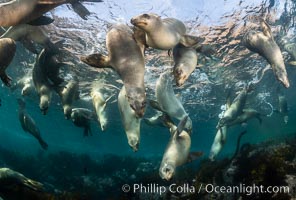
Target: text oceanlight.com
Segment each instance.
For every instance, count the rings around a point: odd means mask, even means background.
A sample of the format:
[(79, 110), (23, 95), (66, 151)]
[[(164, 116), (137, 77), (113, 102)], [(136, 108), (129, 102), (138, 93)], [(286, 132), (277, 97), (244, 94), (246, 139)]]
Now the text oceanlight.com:
[(189, 184), (185, 184), (181, 185), (173, 184), (167, 186), (163, 186), (158, 184), (150, 183), (152, 184), (134, 184), (130, 185), (126, 184), (122, 186), (122, 191), (128, 193), (126, 192), (139, 193), (146, 193), (163, 194), (167, 192), (174, 193), (192, 193), (190, 194), (203, 192), (210, 193), (234, 193), (250, 195), (254, 194), (263, 193), (290, 193), (290, 188), (287, 186), (272, 186), (254, 185), (256, 184), (250, 185), (240, 184), (236, 186), (219, 186), (211, 184), (202, 184), (195, 186)]

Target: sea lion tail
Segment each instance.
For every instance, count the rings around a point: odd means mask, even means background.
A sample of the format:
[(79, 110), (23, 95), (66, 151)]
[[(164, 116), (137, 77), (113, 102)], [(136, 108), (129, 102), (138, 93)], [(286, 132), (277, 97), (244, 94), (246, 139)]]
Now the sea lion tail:
[(38, 141), (41, 146), (44, 150), (47, 150), (48, 148), (48, 144), (41, 138), (39, 138)]
[(87, 17), (91, 14), (89, 10), (77, 0), (73, 0), (72, 2), (71, 0), (71, 6), (75, 13), (76, 12), (82, 19), (87, 20)]

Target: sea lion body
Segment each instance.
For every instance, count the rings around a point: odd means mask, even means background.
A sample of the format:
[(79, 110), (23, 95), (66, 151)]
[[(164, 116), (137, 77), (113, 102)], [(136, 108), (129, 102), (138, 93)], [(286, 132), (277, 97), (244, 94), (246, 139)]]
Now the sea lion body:
[[(44, 47), (42, 48), (53, 48), (53, 44), (50, 40), (47, 33), (44, 31), (42, 27), (29, 25), (30, 24), (21, 24), (19, 25), (13, 26), (8, 29), (0, 38), (10, 38), (16, 41), (24, 42), (25, 47), (27, 47), (28, 42), (32, 41)], [(30, 47), (28, 50), (30, 50), (32, 51)]]
[(198, 57), (195, 49), (194, 49), (190, 47), (186, 47), (181, 44), (177, 44), (173, 49), (173, 56), (174, 62), (175, 62), (173, 71), (177, 87), (178, 86), (182, 86), (189, 77), (191, 73), (195, 70), (197, 63)]
[(52, 93), (52, 86), (48, 79), (47, 74), (46, 64), (47, 58), (46, 58), (48, 53), (44, 48), (37, 57), (36, 61), (33, 68), (33, 74), (32, 76), (34, 85), (37, 92), (40, 98), (40, 101), (39, 106), (41, 111), (44, 115), (47, 113), (51, 99)]
[(228, 127), (238, 124), (240, 124), (244, 123), (253, 118), (257, 118), (260, 124), (262, 123), (262, 121), (261, 116), (262, 116), (259, 112), (254, 109), (250, 109), (251, 108), (247, 109), (243, 109), (241, 114), (235, 118), (232, 122), (231, 120), (228, 124), (227, 123)]
[(80, 16), (84, 19), (90, 14), (88, 10), (81, 4), (76, 0), (13, 0), (6, 3), (0, 3), (0, 15), (1, 17), (0, 22), (0, 26), (8, 27), (9, 26), (13, 26), (21, 24), (27, 23), (36, 19), (41, 16), (45, 13), (63, 4), (69, 3), (73, 6), (73, 10)]
[(284, 44), (284, 49), (291, 55), (292, 59), (293, 60), (289, 62), (291, 63), (289, 64), (296, 65), (296, 47), (295, 43), (286, 43), (288, 44)]
[(59, 94), (61, 98), (64, 114), (64, 115), (66, 119), (70, 119), (71, 117), (72, 110), (72, 106), (73, 102), (79, 98), (79, 82), (76, 80), (70, 80), (66, 85), (61, 91)]
[(41, 136), (40, 131), (36, 124), (34, 120), (30, 115), (26, 113), (25, 108), (25, 103), (23, 100), (19, 99), (18, 98), (19, 110), (19, 120), (24, 131), (29, 133), (37, 139), (42, 148), (46, 150), (48, 147), (47, 143), (45, 142)]
[(78, 127), (83, 127), (84, 129), (84, 136), (87, 136), (92, 135), (91, 129), (91, 125), (90, 123), (91, 121), (94, 117), (94, 113), (91, 111), (87, 109), (83, 108), (74, 108), (73, 110), (72, 108), (71, 118), (75, 126), (76, 125)]
[(5, 71), (13, 59), (15, 54), (16, 49), (16, 45), (14, 40), (9, 38), (2, 38), (4, 39), (0, 39), (0, 77), (3, 83), (7, 86), (11, 86), (11, 78), (7, 75)]
[[(190, 157), (191, 138), (189, 133), (184, 130), (184, 127), (189, 116), (185, 116), (183, 120), (182, 118), (177, 128), (173, 123), (170, 129), (171, 137), (168, 144), (164, 154), (162, 160), (159, 170), (159, 174), (162, 179), (169, 180), (172, 178), (175, 173), (176, 167), (180, 166), (190, 161), (192, 161)], [(201, 156), (201, 153), (198, 153), (198, 156)]]
[[(162, 111), (172, 118), (179, 119), (177, 120), (181, 120), (186, 116), (188, 116), (182, 104), (175, 94), (172, 85), (172, 81), (170, 77), (169, 73), (165, 72), (166, 73), (161, 74), (159, 78), (156, 83), (156, 87), (155, 96), (161, 110)], [(192, 128), (192, 122), (189, 116), (185, 126), (185, 127), (188, 132), (191, 132)]]
[(118, 98), (118, 105), (122, 121), (124, 128), (128, 141), (129, 146), (136, 152), (138, 150), (140, 142), (140, 128), (141, 118), (138, 117), (134, 110), (130, 107), (127, 96), (126, 95), (126, 91), (125, 86), (123, 86), (119, 93)]
[(222, 149), (225, 143), (226, 143), (227, 131), (227, 126), (224, 126), (217, 130), (217, 131), (216, 135), (214, 139), (214, 141), (211, 147), (209, 158), (211, 161), (215, 161), (214, 160), (219, 153)]
[(135, 26), (145, 31), (146, 35), (146, 44), (150, 47), (163, 50), (167, 50), (171, 49), (179, 43), (181, 43), (185, 46), (192, 46), (202, 41), (201, 39), (193, 36), (186, 35), (186, 28), (183, 22), (177, 19), (173, 18), (169, 18), (161, 19), (160, 16), (153, 14), (142, 14), (131, 19), (131, 23)]
[(101, 88), (104, 84), (100, 86), (98, 85), (93, 85), (92, 89), (90, 94), (92, 99), (93, 105), (95, 109), (97, 115), (97, 119), (100, 124), (102, 132), (103, 131), (105, 131), (107, 127), (108, 121), (106, 112), (105, 108), (106, 109), (107, 102), (109, 101), (112, 96), (107, 99), (104, 96), (104, 95), (101, 90), (103, 88)]
[(280, 113), (284, 116), (284, 120), (285, 124), (287, 124), (289, 119), (288, 114), (288, 104), (286, 98), (284, 94), (278, 94), (279, 109), (279, 113)]
[(243, 39), (243, 42), (246, 47), (250, 50), (259, 54), (267, 60), (271, 66), (276, 77), (287, 89), (290, 86), (287, 74), (283, 57), (281, 51), (279, 47), (275, 41), (272, 35), (271, 30), (268, 24), (263, 20), (261, 20), (261, 27), (263, 30), (263, 32), (259, 32), (252, 30), (246, 33), (246, 34)]
[(108, 32), (106, 38), (106, 43), (108, 52), (108, 56), (104, 56), (99, 54), (95, 54), (84, 57), (80, 57), (82, 61), (94, 67), (111, 67), (118, 73), (124, 84), (130, 105), (133, 110), (135, 110), (136, 114), (140, 117), (144, 115), (146, 104), (146, 96), (144, 82), (144, 76), (145, 68), (144, 55), (137, 43), (133, 38), (133, 34), (130, 28), (126, 25), (121, 24), (119, 25), (114, 25)]
[(233, 101), (228, 107), (224, 113), (222, 118), (220, 119), (217, 127), (220, 128), (227, 125), (237, 118), (242, 112), (243, 109), (245, 105), (249, 88), (247, 85), (236, 97)]

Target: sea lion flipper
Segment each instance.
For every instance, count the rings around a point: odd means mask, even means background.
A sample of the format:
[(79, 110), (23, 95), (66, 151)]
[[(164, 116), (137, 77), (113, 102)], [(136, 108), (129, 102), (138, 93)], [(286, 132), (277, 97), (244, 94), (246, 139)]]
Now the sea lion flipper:
[(265, 36), (266, 36), (273, 39), (272, 32), (271, 33), (271, 28), (270, 27), (264, 19), (261, 19), (260, 22), (261, 27)]
[(42, 16), (39, 17), (27, 23), (28, 24), (34, 26), (48, 25), (54, 22), (54, 19), (50, 17), (42, 15)]
[(296, 61), (290, 61), (289, 64), (295, 66), (296, 66)]
[(6, 73), (2, 73), (0, 76), (1, 79), (4, 84), (5, 85), (9, 87), (11, 86), (11, 82), (12, 80)]
[(39, 140), (38, 141), (41, 146), (44, 150), (47, 150), (48, 149), (48, 145), (41, 137), (37, 139)]
[(188, 35), (184, 35), (182, 38), (181, 36), (180, 43), (186, 47), (195, 47), (197, 48), (200, 43), (201, 43), (206, 39), (204, 38), (199, 37)]
[(177, 128), (176, 131), (177, 135), (178, 135), (184, 130), (186, 123), (188, 119), (188, 115), (186, 115), (179, 123)]
[(149, 100), (149, 103), (151, 107), (159, 111), (163, 112), (163, 111), (160, 106), (158, 102), (154, 100)]
[(203, 155), (203, 152), (199, 151), (200, 152), (191, 152), (189, 153), (187, 162), (191, 162), (199, 158)]
[(80, 60), (86, 64), (88, 64), (90, 66), (97, 68), (113, 68), (110, 65), (109, 61), (109, 57), (101, 54), (95, 53), (96, 54), (91, 54), (86, 56), (82, 56), (81, 55)]
[(75, 0), (71, 2), (71, 6), (75, 13), (76, 12), (82, 19), (87, 20), (87, 16), (89, 16), (91, 14), (88, 9), (77, 0)]

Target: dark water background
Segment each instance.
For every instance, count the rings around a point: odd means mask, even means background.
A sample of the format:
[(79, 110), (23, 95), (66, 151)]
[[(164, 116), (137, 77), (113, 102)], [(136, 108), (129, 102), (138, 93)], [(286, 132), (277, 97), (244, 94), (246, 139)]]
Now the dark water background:
[[(183, 88), (175, 88), (175, 92), (181, 94), (181, 98), (185, 108), (193, 122), (192, 151), (203, 151), (206, 159), (210, 150), (216, 131), (216, 125), (219, 119), (220, 108), (225, 102), (227, 91), (231, 88), (233, 96), (241, 87), (245, 83), (255, 80), (267, 63), (264, 59), (255, 53), (251, 53), (242, 45), (240, 41), (244, 33), (254, 27), (258, 29), (258, 24), (253, 20), (254, 16), (264, 17), (271, 26), (274, 37), (278, 43), (284, 38), (291, 43), (295, 43), (295, 1), (262, 1), (258, 0), (248, 1), (207, 1), (203, 0), (171, 1), (107, 1), (97, 4), (87, 3), (85, 4), (93, 13), (89, 20), (83, 21), (65, 6), (60, 7), (50, 13), (56, 20), (53, 25), (46, 27), (52, 39), (66, 38), (65, 46), (72, 51), (72, 57), (66, 58), (75, 64), (62, 73), (75, 73), (80, 79), (82, 98), (74, 104), (78, 107), (85, 107), (93, 110), (89, 94), (91, 82), (99, 76), (99, 71), (93, 74), (94, 70), (79, 62), (78, 56), (96, 52), (105, 52), (105, 36), (108, 24), (121, 22), (128, 23), (131, 17), (146, 12), (153, 12), (165, 17), (173, 17), (184, 21), (191, 35), (204, 35), (207, 39), (205, 43), (215, 46), (217, 51), (212, 60), (200, 56), (201, 68), (195, 71)], [(28, 112), (36, 121), (44, 139), (48, 143), (49, 147), (47, 151), (43, 151), (35, 139), (23, 131), (18, 120), (16, 97), (20, 96), (20, 90), (12, 92), (4, 86), (0, 87), (0, 95), (2, 102), (0, 109), (0, 135), (1, 147), (20, 154), (26, 154), (34, 156), (53, 153), (62, 151), (80, 154), (85, 154), (98, 161), (105, 155), (113, 154), (117, 156), (130, 156), (129, 159), (143, 158), (160, 161), (169, 138), (169, 132), (165, 128), (153, 127), (141, 123), (141, 140), (139, 152), (135, 153), (129, 148), (120, 117), (116, 102), (107, 105), (107, 113), (109, 121), (107, 132), (102, 132), (97, 122), (93, 121), (91, 125), (94, 135), (90, 137), (83, 137), (83, 130), (74, 126), (71, 121), (65, 120), (58, 95), (54, 95), (47, 115), (43, 117), (38, 106), (38, 98), (34, 96), (26, 98)], [(288, 102), (289, 112), (289, 123), (285, 124), (282, 116), (275, 112), (269, 117), (264, 117), (261, 125), (254, 119), (248, 122), (247, 133), (241, 143), (257, 143), (270, 140), (283, 140), (287, 137), (295, 134), (296, 126), (295, 81), (296, 67), (286, 64), (290, 85), (290, 89), (283, 89)], [(272, 109), (278, 109), (277, 92), (278, 83), (269, 69), (255, 89), (253, 93), (248, 96), (247, 107), (257, 109), (264, 114), (270, 114)], [(172, 66), (172, 62), (165, 51), (148, 50), (147, 55), (145, 81), (149, 98), (153, 98), (154, 94), (155, 82), (160, 73)], [(16, 82), (31, 67), (26, 64), (34, 63), (34, 58), (18, 43), (18, 52), (7, 72)], [(231, 155), (234, 151), (238, 134), (246, 128), (240, 126), (236, 126), (229, 129), (227, 143), (219, 156)], [(107, 70), (103, 73), (107, 77), (108, 81), (120, 87), (116, 81), (119, 77), (113, 72)], [(286, 61), (290, 60), (289, 54), (280, 46)], [(150, 116), (154, 113), (149, 106), (145, 116)], [(158, 175), (158, 167), (154, 174)]]

